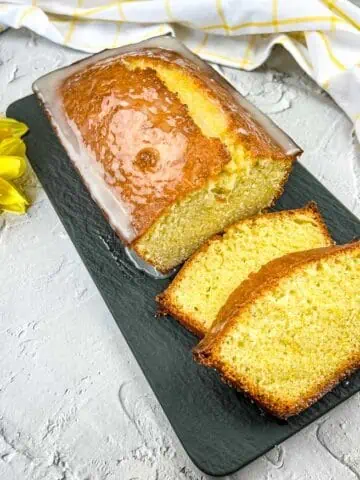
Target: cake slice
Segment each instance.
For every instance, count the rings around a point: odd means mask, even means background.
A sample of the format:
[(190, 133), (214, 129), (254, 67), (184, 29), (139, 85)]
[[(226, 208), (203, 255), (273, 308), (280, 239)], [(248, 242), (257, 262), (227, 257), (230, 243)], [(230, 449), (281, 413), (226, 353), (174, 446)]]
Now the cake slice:
[(217, 369), (225, 380), (247, 394), (266, 410), (282, 419), (297, 414), (309, 406), (331, 389), (342, 379), (360, 366), (360, 242), (340, 246), (334, 246), (289, 254), (268, 263), (258, 272), (253, 274), (234, 291), (221, 311), (211, 330), (195, 349), (195, 357), (200, 363)]
[(167, 290), (158, 297), (160, 309), (163, 313), (169, 313), (191, 331), (201, 337), (205, 335), (215, 320), (219, 311), (235, 288), (253, 272), (257, 271), (261, 266), (273, 259), (292, 252), (304, 250), (331, 245), (332, 241), (315, 203), (312, 203), (301, 209), (263, 214), (239, 222), (228, 228), (221, 236), (217, 235), (197, 251), (179, 272)]
[(218, 73), (172, 38), (160, 38), (100, 53), (39, 79), (34, 83), (34, 90), (41, 101), (56, 132), (91, 194), (119, 236), (144, 260), (165, 273), (184, 261), (207, 239), (235, 221), (256, 214), (273, 204), (281, 194), (295, 159), (302, 151), (272, 121), (254, 107), (226, 82)]

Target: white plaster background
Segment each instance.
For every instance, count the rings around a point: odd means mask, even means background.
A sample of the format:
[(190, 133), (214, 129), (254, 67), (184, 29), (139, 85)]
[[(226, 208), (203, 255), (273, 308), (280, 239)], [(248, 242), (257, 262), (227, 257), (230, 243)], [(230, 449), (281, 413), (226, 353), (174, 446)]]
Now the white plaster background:
[[(48, 200), (34, 176), (29, 174), (24, 181), (25, 188), (34, 203), (25, 217), (0, 216), (0, 480), (198, 480), (207, 478), (194, 467), (179, 444), (154, 396)], [(347, 207), (360, 217), (360, 201), (356, 188), (356, 176), (359, 172), (360, 159), (352, 135), (352, 125), (332, 101), (298, 69), (285, 53), (277, 51), (265, 68), (253, 73), (224, 69), (245, 96), (263, 109), (305, 149), (302, 161)], [(360, 395), (356, 395), (320, 420), (233, 476), (232, 480), (360, 480)], [(79, 59), (82, 54), (50, 43), (23, 30), (6, 32), (0, 36), (0, 111), (4, 112), (8, 104), (30, 93), (32, 81), (46, 72)]]

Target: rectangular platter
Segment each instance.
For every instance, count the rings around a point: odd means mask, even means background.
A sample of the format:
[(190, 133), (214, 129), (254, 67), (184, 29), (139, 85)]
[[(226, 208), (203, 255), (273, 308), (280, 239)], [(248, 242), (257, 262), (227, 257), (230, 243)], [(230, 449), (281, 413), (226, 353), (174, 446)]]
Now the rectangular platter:
[[(303, 413), (286, 421), (281, 421), (264, 414), (253, 404), (239, 393), (222, 383), (216, 373), (198, 365), (192, 359), (191, 349), (198, 341), (172, 318), (156, 318), (155, 296), (167, 286), (169, 279), (161, 280), (155, 279), (136, 269), (126, 255), (123, 246), (88, 193), (54, 133), (36, 98), (32, 95), (12, 104), (6, 114), (29, 125), (30, 131), (25, 138), (29, 160), (62, 222), (133, 353), (184, 448), (197, 467), (206, 473), (215, 476), (227, 475), (239, 469), (312, 422), (355, 393), (360, 390), (360, 371), (338, 386), (321, 400)], [(333, 237), (339, 243), (349, 242), (360, 235), (360, 221), (350, 212), (301, 165), (297, 162), (283, 195), (274, 209), (290, 209), (300, 207), (313, 199), (317, 202)]]

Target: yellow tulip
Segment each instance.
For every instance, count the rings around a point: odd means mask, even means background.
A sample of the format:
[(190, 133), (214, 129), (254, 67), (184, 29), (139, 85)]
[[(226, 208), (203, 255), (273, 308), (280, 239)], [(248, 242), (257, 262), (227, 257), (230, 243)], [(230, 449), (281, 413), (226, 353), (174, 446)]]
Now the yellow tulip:
[(28, 127), (23, 123), (10, 118), (2, 117), (4, 118), (0, 118), (0, 140), (10, 137), (21, 137), (28, 131)]
[(7, 205), (6, 208), (4, 206), (4, 211), (9, 212), (16, 214), (25, 214), (26, 212), (27, 206), (26, 204), (22, 204), (19, 203), (15, 204)]
[(0, 177), (0, 207), (4, 210), (8, 210), (13, 211), (17, 209), (22, 212), (25, 211), (28, 204), (28, 202), (21, 192), (19, 192), (17, 188), (7, 181)]
[(25, 144), (20, 138), (16, 137), (10, 137), (3, 139), (0, 143), (0, 155), (6, 155), (25, 156), (26, 149)]
[(7, 180), (15, 180), (22, 176), (26, 169), (26, 163), (25, 156), (26, 148), (24, 143), (20, 138), (28, 131), (28, 127), (24, 124), (13, 119), (7, 118), (0, 118), (0, 211), (2, 210), (20, 214), (25, 213), (29, 203), (20, 190)]
[(25, 157), (15, 156), (0, 155), (0, 175), (3, 179), (10, 180), (18, 178), (23, 175), (26, 169), (26, 162), (24, 158)]

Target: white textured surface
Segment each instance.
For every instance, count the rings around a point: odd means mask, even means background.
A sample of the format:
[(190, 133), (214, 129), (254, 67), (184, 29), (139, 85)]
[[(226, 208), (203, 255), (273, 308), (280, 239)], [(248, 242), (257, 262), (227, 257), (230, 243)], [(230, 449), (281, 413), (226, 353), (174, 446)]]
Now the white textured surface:
[[(32, 174), (23, 181), (27, 192), (35, 202), (26, 217), (0, 216), (0, 480), (18, 480), (198, 480), (207, 478), (194, 468), (178, 442), (133, 357), (45, 195)], [(300, 72), (284, 53), (276, 55), (266, 67), (253, 73), (226, 70), (242, 93), (264, 110), (304, 148), (303, 162), (354, 213), (360, 216), (360, 200), (356, 193), (356, 175), (360, 169), (360, 156), (353, 142), (351, 124), (327, 96)], [(235, 475), (231, 480), (360, 480), (360, 396), (356, 395), (320, 420)], [(32, 81), (44, 73), (80, 58), (82, 54), (51, 44), (24, 31), (11, 31), (0, 35), (0, 110), (4, 111), (9, 103), (29, 93)]]

